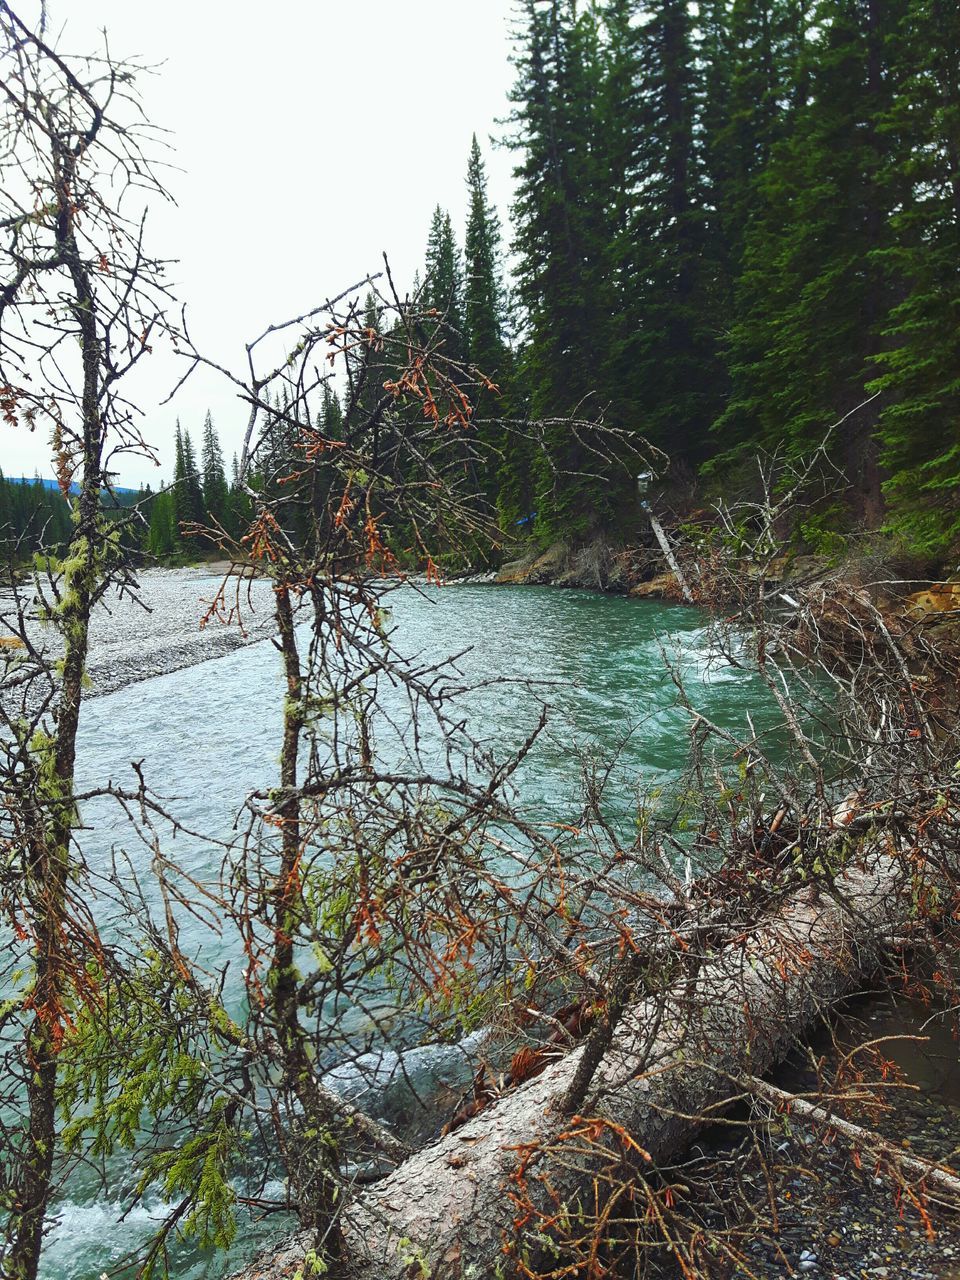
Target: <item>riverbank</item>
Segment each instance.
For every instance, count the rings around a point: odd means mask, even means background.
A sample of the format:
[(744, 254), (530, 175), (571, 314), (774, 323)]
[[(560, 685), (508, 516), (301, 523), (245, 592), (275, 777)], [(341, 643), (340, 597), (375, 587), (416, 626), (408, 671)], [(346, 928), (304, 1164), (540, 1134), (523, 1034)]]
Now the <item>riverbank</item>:
[[(255, 579), (242, 583), (238, 602), (235, 589), (227, 596), (226, 607), (203, 624), (223, 579), (215, 564), (191, 568), (149, 569), (139, 573), (137, 593), (109, 593), (94, 609), (91, 620), (88, 683), (83, 694), (86, 698), (107, 695), (135, 682), (194, 666), (274, 635), (273, 595), (269, 579)], [(37, 621), (28, 625), (31, 642), (54, 661), (60, 654), (59, 638), (52, 628)], [(0, 602), (0, 617), (11, 610), (11, 596), (6, 592)]]
[[(432, 589), (435, 605), (425, 608), (413, 590), (398, 593), (396, 609), (400, 623), (434, 617), (430, 634), (452, 651), (471, 644), (483, 657), (476, 674), (502, 669), (508, 653), (525, 667), (548, 658), (551, 666), (530, 674), (576, 686), (599, 672), (598, 680), (579, 701), (565, 707), (562, 722), (592, 736), (603, 728), (620, 726), (636, 715), (639, 691), (654, 688), (663, 663), (654, 635), (642, 655), (635, 652), (639, 634), (649, 627), (662, 634), (673, 626), (698, 628), (695, 611), (667, 610), (662, 619), (655, 606), (632, 608), (624, 600), (575, 592), (439, 591)], [(794, 1125), (790, 1162), (780, 1189), (781, 1232), (776, 1239), (790, 1261), (785, 1263), (773, 1244), (750, 1251), (754, 1275), (775, 1278), (797, 1272), (848, 1279), (864, 1275), (905, 1275), (929, 1280), (940, 1273), (932, 1269), (943, 1250), (960, 1246), (949, 1218), (936, 1242), (931, 1244), (917, 1218), (898, 1219), (889, 1182), (875, 1183), (869, 1170), (856, 1171), (846, 1151), (832, 1143), (817, 1151), (818, 1182), (796, 1171), (811, 1155), (801, 1127)], [(98, 671), (113, 662), (112, 677), (121, 684), (219, 657), (217, 646), (226, 640), (229, 650), (270, 634), (269, 584), (262, 580), (252, 587), (255, 612), (246, 612), (247, 637), (213, 622), (201, 631), (198, 624), (220, 581), (209, 567), (144, 573), (142, 587), (150, 615), (128, 601), (109, 601), (95, 627), (94, 666)], [(184, 753), (196, 736), (195, 725), (217, 720), (200, 697), (238, 696), (241, 661), (233, 661), (224, 670), (193, 673), (189, 691), (178, 691), (166, 680), (141, 695), (163, 700), (162, 722), (177, 746), (170, 770), (178, 785), (185, 773)], [(922, 1154), (948, 1159), (960, 1136), (949, 1131), (950, 1115), (920, 1099), (919, 1106), (903, 1112), (904, 1134)], [(749, 1177), (761, 1203), (768, 1190), (763, 1169), (743, 1164), (729, 1190), (733, 1202)], [(238, 715), (243, 728), (241, 754), (263, 760), (272, 747), (249, 742), (249, 726), (257, 712)], [(502, 736), (516, 699), (500, 704), (488, 731)], [(709, 684), (713, 714), (723, 715), (723, 698), (735, 685)], [(661, 734), (653, 753), (660, 768), (667, 738), (684, 747), (682, 732)], [(557, 794), (574, 795), (577, 768), (557, 779)], [(616, 697), (610, 676), (633, 673), (635, 684)], [(262, 651), (241, 656), (244, 669), (274, 657)], [(539, 640), (535, 659), (524, 647), (524, 638), (535, 628)], [(138, 721), (138, 753), (149, 751)], [(216, 775), (208, 766), (197, 771), (208, 784)], [(778, 1074), (776, 1082), (792, 1089), (802, 1086)], [(637, 768), (649, 761), (638, 740)], [(472, 601), (480, 612), (463, 617), (465, 604)], [(261, 692), (246, 707), (263, 708)], [(553, 610), (560, 610), (554, 627), (547, 624)], [(139, 690), (127, 695), (128, 702), (142, 698)], [(205, 793), (200, 803), (206, 811), (211, 802)], [(179, 704), (179, 720), (173, 721), (173, 704)], [(217, 732), (217, 751), (224, 749)]]
[[(856, 1150), (828, 1125), (810, 1123), (785, 1111), (773, 1114), (761, 1142), (737, 1143), (730, 1130), (719, 1127), (696, 1144), (676, 1173), (692, 1183), (709, 1178), (710, 1189), (703, 1202), (705, 1223), (727, 1236), (746, 1261), (731, 1271), (731, 1280), (775, 1280), (789, 1276), (809, 1276), (816, 1280), (952, 1280), (960, 1279), (960, 1218), (928, 1201), (929, 1220), (886, 1174), (879, 1176), (874, 1156)], [(867, 1115), (863, 1106), (839, 1105), (837, 1115), (870, 1128), (902, 1153), (955, 1167), (960, 1148), (960, 1081), (952, 1016), (921, 1002), (882, 992), (853, 999), (810, 1042), (810, 1053), (795, 1052), (776, 1074), (776, 1083), (790, 1094), (817, 1096), (824, 1079), (839, 1071), (842, 1057), (868, 1041), (887, 1063), (886, 1100)], [(734, 1136), (750, 1117), (743, 1106), (731, 1116)], [(864, 1066), (869, 1054), (855, 1055), (846, 1072)], [(731, 1224), (728, 1206), (738, 1205), (738, 1219)], [(675, 1280), (669, 1266), (658, 1273), (666, 1280)], [(917, 1187), (918, 1202), (927, 1200), (923, 1188)]]
[[(751, 564), (731, 553), (722, 553), (708, 538), (698, 547), (684, 530), (667, 529), (667, 533), (696, 602), (708, 607), (715, 604), (716, 574), (720, 560), (755, 582), (760, 576), (771, 592), (829, 581), (871, 591), (875, 603), (887, 605), (916, 595), (919, 609), (960, 610), (960, 586), (943, 596), (943, 585), (951, 576), (949, 567), (939, 566), (932, 576), (922, 576), (916, 563), (906, 563), (895, 555), (854, 546), (844, 555), (817, 554), (787, 546), (761, 564)], [(600, 538), (579, 547), (557, 542), (546, 548), (528, 546), (495, 570), (477, 575), (469, 581), (513, 585), (543, 585), (590, 590), (683, 603), (682, 588), (659, 547), (652, 544), (615, 544)]]
[[(213, 616), (203, 622), (223, 578), (206, 566), (194, 569), (149, 570), (140, 575), (138, 598), (112, 597), (97, 607), (92, 618), (88, 696), (99, 696), (144, 679), (186, 668), (269, 638), (276, 631), (271, 583), (265, 578), (242, 583), (238, 617)], [(226, 613), (236, 602), (228, 597)]]

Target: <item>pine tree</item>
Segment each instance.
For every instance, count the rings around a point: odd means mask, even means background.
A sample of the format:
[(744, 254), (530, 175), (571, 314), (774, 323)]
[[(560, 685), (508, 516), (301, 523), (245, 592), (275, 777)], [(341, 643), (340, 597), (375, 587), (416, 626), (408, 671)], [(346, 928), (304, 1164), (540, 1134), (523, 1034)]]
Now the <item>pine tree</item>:
[(463, 289), (463, 269), (449, 214), (437, 205), (433, 214), (426, 248), (423, 293), (423, 305), (426, 310), (436, 310), (440, 322), (444, 354), (454, 361), (463, 360), (467, 355), (464, 330)]
[[(525, 316), (520, 375), (532, 417), (552, 419), (564, 414), (599, 412), (603, 402), (602, 376), (613, 308), (608, 253), (610, 238), (602, 158), (605, 123), (599, 109), (603, 65), (598, 14), (592, 7), (578, 14), (575, 4), (554, 0), (546, 6), (526, 0), (524, 42), (517, 58), (513, 146), (523, 153), (515, 172), (518, 193), (514, 205), (517, 294)], [(610, 475), (601, 473), (597, 458), (583, 440), (563, 426), (550, 425), (544, 430), (543, 451), (534, 458), (533, 497), (542, 538), (582, 537), (611, 521), (616, 503)]]
[[(517, 470), (528, 470), (529, 462), (516, 443), (490, 422), (489, 418), (509, 416), (511, 400), (512, 358), (506, 339), (506, 308), (500, 256), (501, 231), (498, 217), (488, 198), (484, 165), (477, 138), (473, 135), (467, 170), (468, 216), (465, 237), (465, 263), (464, 312), (468, 359), (484, 378), (492, 379), (499, 391), (490, 391), (480, 382), (474, 393), (477, 437), (480, 448), (480, 484), (487, 501), (495, 502), (499, 490), (507, 488)], [(512, 501), (505, 504), (505, 520), (517, 519)]]
[(194, 522), (202, 523), (204, 518), (204, 503), (201, 474), (189, 431), (183, 431), (182, 444), (186, 483), (186, 490), (188, 497), (190, 514), (189, 519)]
[(642, 432), (654, 442), (689, 460), (703, 457), (710, 424), (722, 405), (725, 379), (718, 351), (720, 320), (716, 307), (716, 264), (711, 262), (703, 158), (698, 143), (697, 111), (702, 91), (701, 68), (696, 54), (694, 26), (687, 0), (651, 0), (640, 8), (647, 20), (639, 27), (637, 61), (641, 87), (636, 120), (637, 147), (629, 182), (636, 195), (622, 258), (623, 285), (634, 301), (634, 322), (622, 342), (621, 363)]
[(164, 490), (155, 495), (149, 503), (150, 521), (146, 544), (147, 553), (159, 559), (165, 559), (177, 552), (180, 546), (179, 532), (177, 525), (176, 490)]
[(498, 217), (488, 198), (484, 163), (477, 139), (474, 133), (468, 162), (467, 183), (469, 202), (465, 241), (464, 317), (469, 360), (487, 377), (503, 380), (508, 373), (507, 364), (509, 353), (505, 337), (506, 322), (505, 301), (500, 253), (501, 231)]
[[(737, 319), (728, 345), (734, 385), (731, 400), (718, 425), (725, 445), (787, 442), (800, 453), (815, 447), (828, 426), (863, 403), (893, 296), (880, 264), (889, 245), (889, 214), (900, 198), (885, 158), (889, 144), (879, 128), (895, 91), (888, 59), (890, 31), (897, 27), (905, 0), (824, 0), (816, 14), (820, 29), (816, 60), (810, 71), (808, 101), (796, 110), (789, 135), (773, 147), (770, 161), (758, 183), (758, 207), (746, 235), (743, 272), (737, 290)], [(856, 508), (872, 523), (879, 517), (879, 476), (874, 438), (876, 407), (868, 406), (849, 418), (835, 442), (836, 454), (854, 484)]]
[(174, 501), (174, 510), (177, 542), (179, 542), (183, 525), (190, 523), (194, 519), (188, 477), (188, 473), (183, 433), (179, 419), (177, 419), (175, 431), (175, 461), (172, 493)]
[(710, 259), (717, 267), (718, 303), (728, 315), (733, 304), (733, 285), (741, 271), (745, 233), (758, 203), (756, 183), (768, 164), (774, 144), (789, 132), (796, 108), (805, 101), (807, 32), (809, 0), (715, 0), (704, 9), (701, 51), (704, 65), (704, 100), (701, 115), (707, 202), (709, 207)]

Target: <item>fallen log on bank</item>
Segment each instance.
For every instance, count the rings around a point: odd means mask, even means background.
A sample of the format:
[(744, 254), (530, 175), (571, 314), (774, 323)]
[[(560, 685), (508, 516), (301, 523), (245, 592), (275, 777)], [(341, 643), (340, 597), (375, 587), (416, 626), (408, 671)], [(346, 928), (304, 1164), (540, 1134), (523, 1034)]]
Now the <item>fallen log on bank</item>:
[[(584, 1113), (609, 1123), (610, 1147), (596, 1141), (596, 1165), (620, 1149), (617, 1134), (626, 1130), (644, 1150), (647, 1169), (672, 1160), (740, 1088), (738, 1081), (776, 1066), (818, 1017), (857, 988), (913, 914), (919, 871), (916, 862), (874, 850), (838, 877), (830, 894), (801, 889), (772, 917), (700, 962), (659, 997), (644, 1000), (629, 1008), (596, 1072)], [(577, 1161), (565, 1157), (564, 1144), (575, 1124), (560, 1110), (583, 1051), (582, 1045), (448, 1135), (411, 1156), (391, 1174), (358, 1195), (343, 1219), (351, 1274), (383, 1280), (452, 1280), (512, 1273), (503, 1248), (517, 1238), (516, 1220), (536, 1248), (538, 1229), (554, 1216), (560, 1203), (574, 1210), (580, 1196), (591, 1193), (591, 1171), (580, 1147)], [(310, 1243), (300, 1235), (241, 1272), (237, 1280), (290, 1280)], [(522, 1157), (524, 1170), (522, 1196), (515, 1176)]]

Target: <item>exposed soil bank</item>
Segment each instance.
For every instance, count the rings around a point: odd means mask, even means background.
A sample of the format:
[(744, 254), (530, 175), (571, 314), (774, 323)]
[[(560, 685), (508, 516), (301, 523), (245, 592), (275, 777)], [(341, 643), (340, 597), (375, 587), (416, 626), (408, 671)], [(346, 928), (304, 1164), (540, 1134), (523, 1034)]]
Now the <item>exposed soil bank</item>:
[[(657, 545), (615, 545), (599, 539), (577, 548), (558, 542), (544, 549), (530, 546), (495, 571), (473, 579), (512, 585), (551, 585), (683, 602), (679, 586)], [(937, 578), (916, 578), (915, 573), (876, 554), (851, 554), (842, 558), (788, 551), (771, 561), (763, 578), (770, 589), (807, 586), (817, 582), (836, 581), (870, 591), (875, 603), (890, 604), (909, 595), (917, 597), (918, 611), (960, 611), (960, 584), (945, 583), (943, 574)], [(669, 534), (696, 595), (700, 578), (691, 550), (676, 534)], [(707, 583), (699, 584), (705, 605), (709, 603)], [(753, 576), (759, 572), (751, 566), (745, 571)]]

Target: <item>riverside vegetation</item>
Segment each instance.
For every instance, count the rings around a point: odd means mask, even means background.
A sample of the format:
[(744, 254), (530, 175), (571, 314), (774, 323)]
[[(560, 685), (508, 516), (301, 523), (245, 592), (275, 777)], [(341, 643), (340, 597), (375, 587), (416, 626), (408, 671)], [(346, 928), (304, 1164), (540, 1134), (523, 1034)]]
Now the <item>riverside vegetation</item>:
[[(848, 484), (799, 517), (795, 536), (830, 552), (843, 532), (885, 530), (892, 548), (919, 572), (954, 565), (960, 528), (960, 442), (958, 438), (960, 199), (958, 152), (960, 25), (954, 6), (937, 0), (710, 2), (696, 12), (684, 1), (609, 0), (583, 6), (564, 0), (522, 0), (515, 20), (516, 83), (504, 140), (517, 151), (517, 196), (511, 211), (512, 274), (504, 278), (501, 225), (488, 197), (481, 150), (475, 138), (467, 162), (469, 209), (461, 253), (449, 213), (438, 208), (431, 223), (417, 298), (424, 316), (445, 319), (444, 358), (474, 364), (494, 383), (478, 398), (478, 432), (493, 453), (470, 481), (498, 510), (503, 534), (530, 533), (539, 544), (629, 540), (637, 530), (632, 480), (617, 458), (598, 456), (587, 431), (570, 431), (566, 417), (601, 418), (669, 453), (682, 491), (698, 476), (697, 500), (754, 484), (747, 464), (760, 448), (809, 455), (833, 420), (845, 420), (830, 448)], [(156, 556), (178, 553), (183, 521), (215, 520), (235, 535), (250, 514), (234, 468), (228, 479), (209, 415), (197, 459), (188, 428), (181, 435), (172, 487), (149, 504), (141, 541)], [(332, 384), (318, 401), (315, 420), (332, 439), (341, 431), (342, 389)], [(524, 447), (493, 419), (502, 415), (541, 421), (541, 445)], [(401, 371), (386, 350), (371, 368), (367, 400)], [(383, 307), (371, 292), (362, 307), (367, 327), (384, 327)], [(399, 554), (411, 543), (411, 529), (391, 530)], [(252, 463), (261, 484), (273, 464)], [(279, 431), (262, 449), (284, 447)]]
[[(174, 321), (161, 263), (146, 251), (141, 217), (120, 212), (118, 184), (164, 198), (151, 166), (151, 130), (134, 111), (134, 65), (64, 57), (0, 0), (5, 75), (0, 378), (8, 423), (47, 426), (70, 532), (4, 605), (0, 842), (5, 953), (0, 1010), (2, 1273), (14, 1280), (40, 1275), (57, 1194), (80, 1168), (102, 1175), (117, 1152), (131, 1151), (138, 1172), (126, 1205), (157, 1195), (166, 1208), (153, 1240), (124, 1265), (128, 1276), (176, 1275), (176, 1239), (224, 1249), (248, 1213), (293, 1212), (300, 1230), (249, 1275), (481, 1276), (758, 1275), (749, 1244), (776, 1238), (781, 1126), (790, 1112), (868, 1161), (913, 1221), (932, 1234), (960, 1188), (948, 1156), (903, 1155), (871, 1127), (899, 1080), (881, 1042), (859, 1042), (820, 1067), (802, 1099), (767, 1078), (860, 985), (888, 978), (949, 1019), (957, 1006), (957, 659), (950, 640), (881, 610), (869, 591), (844, 583), (779, 582), (783, 538), (830, 539), (840, 505), (845, 528), (882, 518), (913, 554), (946, 557), (956, 539), (955, 354), (939, 323), (956, 303), (956, 13), (938, 4), (707, 5), (657, 4), (522, 4), (516, 106), (519, 337), (508, 343), (495, 226), (474, 147), (464, 286), (447, 215), (435, 216), (423, 286), (401, 297), (388, 268), (250, 341), (242, 374), (223, 369), (250, 409), (232, 486), (226, 483), (212, 422), (204, 429), (203, 480), (184, 431), (170, 494), (117, 515), (103, 509), (118, 452), (152, 456), (120, 389), (129, 371), (167, 341), (190, 368), (211, 363)], [(545, 821), (519, 804), (513, 781), (547, 727), (547, 708), (518, 745), (477, 740), (459, 705), (469, 687), (456, 663), (398, 651), (383, 585), (416, 565), (433, 588), (446, 564), (477, 564), (526, 528), (539, 545), (621, 535), (635, 517), (634, 472), (664, 465), (735, 467), (741, 454), (780, 443), (689, 553), (702, 601), (716, 606), (713, 659), (753, 674), (777, 726), (750, 713), (736, 729), (702, 713), (681, 666), (662, 656), (691, 735), (688, 773), (662, 795), (640, 787), (628, 827), (609, 813), (612, 760), (583, 755), (576, 821)], [(228, 562), (202, 623), (244, 626), (252, 577), (268, 584), (282, 679), (275, 779), (247, 795), (230, 834), (188, 833), (218, 852), (219, 873), (202, 881), (175, 854), (181, 823), (138, 759), (126, 776), (77, 788), (76, 755), (93, 608), (116, 592), (134, 600), (146, 521), (150, 536), (201, 539)], [(402, 1133), (328, 1084), (321, 1067), (361, 1061), (357, 1016), (401, 1062), (417, 1036), (472, 1052), (472, 1085), (427, 1133)], [(725, 1215), (702, 1192), (748, 1148), (764, 1173), (767, 1204), (742, 1199)], [(128, 831), (108, 865), (91, 864), (79, 839), (84, 805), (114, 804)], [(243, 998), (228, 998), (225, 974), (182, 940), (187, 917), (233, 942)], [(673, 1163), (703, 1126), (726, 1116), (743, 1143), (704, 1166)], [(35, 640), (40, 626), (59, 637), (57, 658)]]

